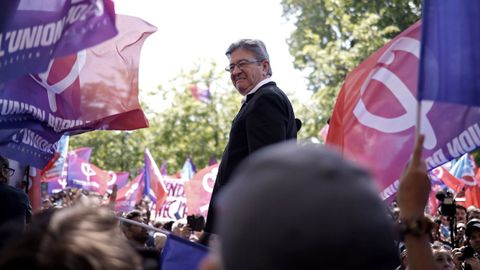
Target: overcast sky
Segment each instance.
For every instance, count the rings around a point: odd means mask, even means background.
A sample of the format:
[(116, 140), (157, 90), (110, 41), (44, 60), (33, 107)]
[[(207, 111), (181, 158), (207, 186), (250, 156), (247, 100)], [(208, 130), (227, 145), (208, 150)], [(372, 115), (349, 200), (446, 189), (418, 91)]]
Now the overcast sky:
[(187, 70), (200, 59), (208, 60), (213, 59), (222, 67), (227, 65), (228, 61), (224, 53), (226, 49), (232, 42), (242, 38), (257, 38), (264, 41), (269, 52), (273, 71), (273, 78), (284, 91), (302, 96), (307, 94), (303, 76), (293, 68), (293, 58), (289, 53), (286, 41), (293, 29), (293, 24), (281, 17), (282, 11), (280, 0), (147, 0), (115, 0), (116, 13), (135, 16), (143, 19), (158, 28), (157, 32), (150, 36), (146, 41), (142, 51), (140, 66), (140, 89), (153, 89), (161, 83), (166, 85), (169, 80), (179, 74), (181, 69)]

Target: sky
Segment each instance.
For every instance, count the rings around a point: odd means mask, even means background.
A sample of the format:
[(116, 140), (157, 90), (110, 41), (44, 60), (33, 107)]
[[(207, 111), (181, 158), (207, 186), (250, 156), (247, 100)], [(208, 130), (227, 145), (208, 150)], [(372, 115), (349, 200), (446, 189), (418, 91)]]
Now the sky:
[[(294, 28), (293, 23), (281, 17), (283, 11), (279, 0), (114, 0), (116, 13), (139, 17), (158, 28), (157, 32), (151, 35), (146, 41), (143, 47), (140, 62), (140, 89), (155, 89), (160, 84), (166, 84), (183, 70), (187, 71), (201, 60), (209, 61), (213, 59), (221, 67), (228, 65), (228, 60), (224, 53), (231, 43), (242, 38), (252, 38), (261, 39), (265, 43), (270, 56), (273, 73), (272, 78), (282, 90), (301, 99), (307, 97), (310, 92), (306, 90), (306, 83), (300, 71), (293, 69), (293, 58), (289, 53), (286, 41)], [(225, 73), (227, 80), (229, 75)]]

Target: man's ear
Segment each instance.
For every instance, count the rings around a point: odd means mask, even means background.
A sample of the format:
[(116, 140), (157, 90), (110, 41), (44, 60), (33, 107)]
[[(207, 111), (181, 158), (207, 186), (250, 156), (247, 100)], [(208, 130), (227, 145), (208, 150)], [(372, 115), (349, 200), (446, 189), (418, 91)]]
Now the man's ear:
[(263, 62), (262, 60), (262, 67), (264, 71), (264, 75), (267, 76), (268, 74), (269, 69), (270, 65), (269, 61), (268, 60), (264, 60)]

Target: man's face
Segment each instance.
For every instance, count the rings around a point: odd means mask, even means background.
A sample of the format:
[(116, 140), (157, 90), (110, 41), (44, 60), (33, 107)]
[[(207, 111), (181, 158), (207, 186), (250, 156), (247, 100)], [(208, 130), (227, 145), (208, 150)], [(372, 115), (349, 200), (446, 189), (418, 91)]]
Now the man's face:
[(245, 95), (252, 89), (261, 81), (267, 78), (269, 64), (267, 60), (264, 60), (259, 62), (257, 61), (253, 52), (241, 48), (232, 52), (229, 59), (230, 61), (230, 65), (236, 65), (231, 71), (231, 79), (233, 84), (238, 91), (241, 95)]
[(456, 218), (458, 222), (464, 222), (465, 224), (466, 220), (467, 214), (465, 209), (460, 208), (456, 208)]
[(471, 233), (471, 234), (469, 238), (469, 242), (471, 246), (475, 251), (479, 252), (480, 250), (480, 230), (476, 229)]

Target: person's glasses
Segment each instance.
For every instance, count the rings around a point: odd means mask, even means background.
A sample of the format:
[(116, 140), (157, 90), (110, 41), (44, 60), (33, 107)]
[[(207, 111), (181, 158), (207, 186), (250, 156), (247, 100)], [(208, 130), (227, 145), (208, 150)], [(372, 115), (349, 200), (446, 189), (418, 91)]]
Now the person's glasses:
[(11, 168), (7, 167), (5, 168), (4, 168), (8, 175), (9, 176), (13, 176), (15, 172), (15, 170)]
[(235, 68), (236, 67), (240, 69), (242, 69), (246, 67), (248, 65), (261, 62), (262, 61), (254, 60), (242, 60), (235, 64), (231, 64), (225, 68), (225, 71), (232, 73)]

